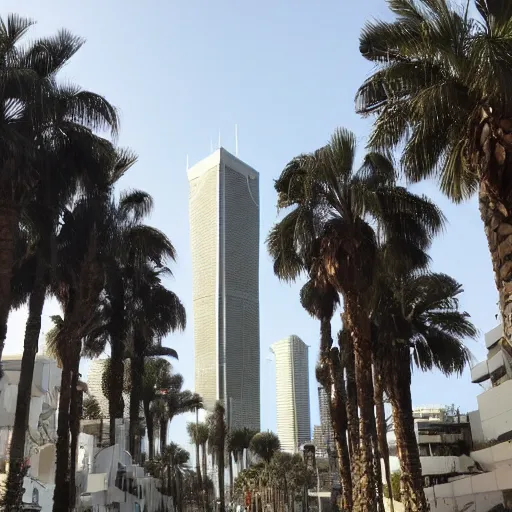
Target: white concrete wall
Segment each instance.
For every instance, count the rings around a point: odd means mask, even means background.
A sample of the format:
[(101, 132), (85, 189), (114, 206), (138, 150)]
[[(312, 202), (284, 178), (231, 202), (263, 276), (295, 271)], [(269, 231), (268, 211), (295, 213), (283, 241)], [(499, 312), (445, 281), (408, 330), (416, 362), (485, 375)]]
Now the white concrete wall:
[(477, 397), (484, 436), (486, 440), (497, 439), (500, 435), (512, 430), (512, 380), (509, 380), (496, 387), (490, 389), (481, 394)]

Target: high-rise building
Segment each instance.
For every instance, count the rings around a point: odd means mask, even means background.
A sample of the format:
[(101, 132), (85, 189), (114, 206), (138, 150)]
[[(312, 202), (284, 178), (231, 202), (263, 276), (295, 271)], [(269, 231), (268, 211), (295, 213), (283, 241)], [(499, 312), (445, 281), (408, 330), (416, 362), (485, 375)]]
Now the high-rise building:
[(332, 449), (334, 446), (334, 437), (331, 420), (329, 402), (329, 398), (323, 387), (319, 385), (318, 390), (318, 394), (320, 414), (320, 419), (323, 442), (327, 450), (328, 449)]
[(207, 409), (211, 409), (218, 399), (225, 404), (228, 424), (235, 428), (243, 426), (260, 430), (260, 359), (259, 336), (259, 174), (252, 168), (225, 150), (221, 148), (188, 170), (190, 190), (189, 202), (193, 281), (193, 300), (195, 355), (195, 391), (203, 397)]
[(309, 390), (308, 347), (298, 336), (292, 335), (273, 344), (270, 348), (275, 355), (276, 372), (277, 433), (281, 442), (281, 447), (284, 451), (297, 452), (300, 446), (311, 439)]
[[(90, 362), (87, 374), (87, 385), (89, 394), (95, 398), (99, 404), (102, 416), (105, 420), (109, 418), (109, 405), (107, 397), (104, 395), (102, 383), (103, 375), (108, 359), (95, 359)], [(129, 393), (123, 393), (124, 407), (124, 418), (127, 418), (129, 413)]]
[(103, 392), (102, 383), (103, 375), (107, 359), (95, 359), (90, 362), (87, 377), (87, 384), (89, 393), (96, 399), (100, 407), (102, 416), (105, 418), (109, 418), (109, 410), (108, 401)]

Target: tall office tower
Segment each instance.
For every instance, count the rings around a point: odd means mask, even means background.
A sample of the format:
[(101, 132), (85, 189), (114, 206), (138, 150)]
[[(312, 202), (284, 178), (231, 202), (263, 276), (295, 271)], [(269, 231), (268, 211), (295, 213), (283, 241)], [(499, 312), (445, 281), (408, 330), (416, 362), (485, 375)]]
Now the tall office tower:
[(211, 409), (218, 399), (225, 404), (228, 424), (232, 427), (247, 427), (260, 430), (260, 359), (259, 336), (259, 173), (224, 149), (221, 148), (188, 170), (188, 177), (190, 188), (189, 204), (192, 258), (195, 355), (195, 391), (203, 397), (207, 409)]
[(323, 440), (327, 449), (334, 449), (334, 435), (331, 421), (329, 403), (329, 398), (323, 387), (319, 385), (318, 390), (318, 394), (320, 414), (320, 420), (322, 432)]
[(277, 416), (277, 433), (280, 440), (282, 450), (290, 452), (297, 452), (301, 444), (311, 440), (309, 391), (308, 347), (298, 336), (292, 335), (273, 344), (270, 348), (275, 355), (276, 367), (276, 394)]
[(87, 380), (87, 384), (89, 392), (97, 401), (100, 407), (103, 418), (109, 418), (109, 408), (107, 399), (103, 393), (102, 386), (102, 379), (105, 366), (107, 359), (96, 359), (91, 361), (88, 369)]

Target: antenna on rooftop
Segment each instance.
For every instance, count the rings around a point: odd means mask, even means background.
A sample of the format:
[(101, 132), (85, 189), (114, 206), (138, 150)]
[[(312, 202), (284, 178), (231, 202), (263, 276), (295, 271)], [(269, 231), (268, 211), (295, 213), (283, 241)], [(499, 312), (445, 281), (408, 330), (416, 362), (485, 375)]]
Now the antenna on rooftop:
[(189, 168), (189, 156), (187, 153), (186, 158), (186, 169), (188, 172)]
[(235, 156), (238, 157), (238, 126), (239, 125), (235, 124)]
[(218, 149), (222, 148), (221, 147), (221, 134), (219, 129), (218, 142)]
[(210, 143), (210, 153), (213, 153), (213, 139), (211, 136)]

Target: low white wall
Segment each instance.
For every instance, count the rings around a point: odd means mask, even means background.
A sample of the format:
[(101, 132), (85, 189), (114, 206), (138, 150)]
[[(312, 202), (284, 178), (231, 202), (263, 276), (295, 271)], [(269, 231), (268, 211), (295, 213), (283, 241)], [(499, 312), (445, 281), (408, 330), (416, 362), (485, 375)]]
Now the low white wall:
[(500, 443), (488, 448), (471, 452), (471, 458), (477, 462), (485, 471), (491, 471), (500, 467), (508, 467), (512, 466), (512, 442), (506, 441), (507, 442)]

